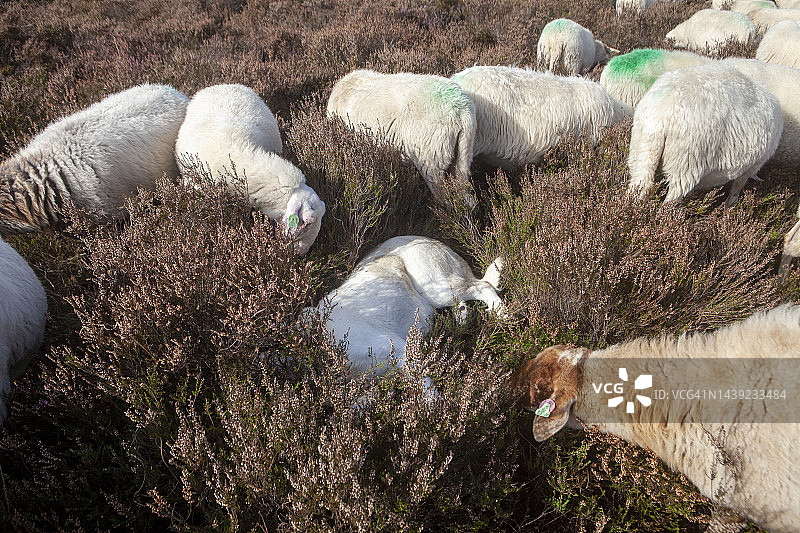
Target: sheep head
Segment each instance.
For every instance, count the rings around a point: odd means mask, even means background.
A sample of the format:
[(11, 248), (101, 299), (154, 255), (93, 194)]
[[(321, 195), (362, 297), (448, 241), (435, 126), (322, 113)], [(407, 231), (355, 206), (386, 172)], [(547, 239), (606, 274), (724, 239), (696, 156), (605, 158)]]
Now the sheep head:
[(548, 416), (536, 414), (533, 423), (533, 434), (536, 441), (540, 442), (550, 437), (561, 429), (569, 420), (571, 407), (577, 399), (582, 384), (582, 362), (589, 352), (586, 348), (578, 348), (562, 345), (557, 345), (548, 348), (541, 352), (533, 359), (522, 365), (510, 378), (511, 387), (520, 394), (518, 402), (525, 409), (531, 411), (536, 410), (544, 400), (550, 400), (555, 404)]
[(287, 233), (295, 236), (299, 254), (304, 255), (308, 251), (318, 235), (321, 228), (321, 221), (326, 211), (325, 204), (313, 190), (303, 183), (291, 194), (287, 202), (285, 213), (281, 218)]

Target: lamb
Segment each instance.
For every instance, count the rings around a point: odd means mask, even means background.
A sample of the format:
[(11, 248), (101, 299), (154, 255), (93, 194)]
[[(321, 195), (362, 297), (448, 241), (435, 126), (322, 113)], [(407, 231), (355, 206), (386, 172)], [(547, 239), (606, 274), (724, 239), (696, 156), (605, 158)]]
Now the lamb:
[(339, 117), (354, 128), (381, 136), (391, 145), (397, 148), (416, 166), (434, 195), (441, 197), (440, 183), (445, 172), (453, 172), (457, 184), (462, 189), (465, 202), (472, 208), (476, 205), (469, 180), (476, 126), (475, 112), (471, 101), (458, 85), (441, 76), (406, 73), (384, 74), (369, 70), (356, 70), (346, 75), (335, 84), (327, 104), (327, 117)]
[(180, 128), (175, 145), (175, 152), (181, 171), (185, 172), (199, 160), (212, 175), (225, 180), (231, 188), (235, 185), (232, 181), (234, 166), (238, 175), (244, 175), (248, 196), (251, 202), (271, 219), (282, 221), (288, 233), (294, 233), (298, 254), (306, 254), (318, 235), (325, 212), (325, 204), (307, 184), (303, 172), (281, 156), (283, 148), (276, 119), (268, 107), (253, 89), (237, 84), (224, 84), (204, 88), (193, 96), (187, 108), (184, 122)]
[(683, 198), (696, 189), (708, 189), (734, 180), (728, 199), (728, 205), (735, 203), (742, 187), (776, 151), (783, 127), (783, 119), (778, 101), (762, 83), (750, 79), (736, 69), (721, 62), (716, 62), (668, 72), (659, 77), (637, 106), (633, 122), (628, 163), (631, 176), (629, 190), (645, 194), (653, 187), (656, 168), (662, 167), (668, 186), (666, 202)]
[(42, 285), (29, 265), (10, 245), (0, 238), (0, 426), (6, 418), (7, 411), (3, 400), (10, 390), (11, 382), (21, 375), (37, 351), (42, 343), (47, 311), (47, 301)]
[(543, 29), (537, 45), (537, 60), (540, 68), (546, 68), (551, 71), (555, 72), (557, 68), (562, 68), (567, 75), (576, 75), (599, 64), (604, 64), (608, 62), (611, 49), (600, 41), (595, 39), (590, 31), (572, 20), (561, 18), (549, 22)]
[(770, 0), (712, 0), (712, 8), (720, 10), (725, 9), (735, 12), (746, 14), (757, 9), (775, 9), (776, 7), (775, 3)]
[(600, 85), (614, 98), (627, 105), (635, 108), (641, 99), (659, 76), (668, 71), (713, 62), (713, 59), (692, 52), (657, 49), (638, 49), (613, 58), (603, 70), (600, 77)]
[(349, 357), (354, 375), (372, 371), (377, 375), (384, 375), (390, 368), (384, 363), (392, 351), (398, 356), (398, 366), (403, 367), (406, 339), (415, 323), (415, 316), (419, 316), (419, 329), (425, 334), (430, 328), (429, 322), (435, 310), (468, 300), (480, 300), (486, 303), (491, 312), (502, 318), (506, 316), (505, 306), (498, 295), (502, 259), (498, 258), (490, 265), (482, 279), (476, 279), (466, 262), (443, 243), (429, 238), (416, 236), (400, 236), (389, 239), (365, 256), (339, 288), (332, 291), (321, 300), (316, 308), (322, 317), (330, 307), (325, 326), (329, 333), (340, 343), (347, 335)]
[(756, 52), (756, 59), (766, 62), (780, 64), (797, 69), (800, 68), (800, 22), (793, 20), (783, 20), (771, 26), (764, 35), (760, 43)]
[(781, 21), (790, 20), (800, 21), (800, 9), (787, 9), (782, 8), (778, 9), (760, 9), (754, 10), (748, 13), (749, 16), (755, 24), (759, 34), (763, 35), (774, 25)]
[(631, 113), (630, 108), (615, 100), (595, 82), (579, 77), (563, 77), (521, 68), (497, 66), (474, 66), (455, 74), (451, 79), (460, 85), (475, 105), (478, 125), (474, 148), (475, 157), (481, 156), (491, 163), (510, 169), (539, 161), (545, 152), (573, 133), (589, 132), (595, 141), (600, 135), (601, 130), (614, 124)]
[(83, 110), (54, 122), (33, 138), (27, 146), (0, 164), (0, 233), (14, 233), (61, 227), (64, 222), (64, 209), (69, 204), (92, 211), (101, 216), (111, 216), (122, 204), (125, 196), (135, 192), (138, 187), (151, 188), (164, 173), (177, 177), (178, 171), (173, 152), (175, 140), (186, 111), (189, 98), (169, 86), (145, 84), (111, 95)]
[(673, 40), (676, 47), (702, 51), (707, 50), (714, 52), (718, 51), (721, 46), (732, 41), (747, 45), (757, 40), (757, 32), (756, 25), (747, 15), (730, 11), (721, 11), (713, 9), (705, 9), (699, 11), (667, 33), (666, 38)]
[[(771, 400), (759, 394), (752, 401), (675, 399), (674, 391), (701, 388), (704, 378), (713, 389), (728, 389), (785, 390), (788, 397), (800, 381), (800, 307), (785, 305), (766, 312), (758, 312), (747, 319), (711, 333), (649, 339), (642, 338), (596, 351), (565, 346), (551, 346), (523, 365), (511, 376), (510, 385), (521, 393), (521, 406), (537, 411), (532, 425), (535, 441), (544, 441), (565, 426), (581, 427), (580, 421), (654, 451), (668, 466), (683, 473), (706, 497), (715, 498), (773, 532), (796, 531), (800, 520), (800, 461), (795, 450), (800, 439), (800, 425), (788, 413), (797, 413), (783, 401)], [(602, 387), (617, 382), (622, 395), (610, 399)], [(667, 392), (666, 400), (644, 391), (650, 386)], [(632, 378), (634, 387), (621, 382)], [(626, 400), (625, 410), (619, 407)]]
[(626, 12), (641, 13), (642, 11), (656, 2), (656, 0), (616, 0), (615, 9), (618, 16)]

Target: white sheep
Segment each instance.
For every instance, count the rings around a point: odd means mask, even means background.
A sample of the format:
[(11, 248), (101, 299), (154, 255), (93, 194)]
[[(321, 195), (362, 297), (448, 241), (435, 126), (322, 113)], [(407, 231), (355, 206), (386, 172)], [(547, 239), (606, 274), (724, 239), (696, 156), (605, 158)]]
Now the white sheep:
[(563, 69), (567, 75), (576, 75), (597, 65), (608, 62), (611, 49), (600, 41), (595, 39), (591, 31), (569, 19), (561, 18), (549, 22), (543, 29), (537, 45), (537, 60), (539, 68), (545, 68), (553, 72), (558, 68)]
[(600, 77), (600, 85), (614, 98), (630, 106), (635, 107), (657, 78), (666, 72), (676, 69), (713, 62), (712, 58), (691, 52), (659, 49), (637, 49), (627, 53), (613, 58), (603, 70)]
[(616, 0), (615, 5), (615, 9), (618, 16), (626, 12), (639, 13), (656, 2), (658, 0)]
[(800, 9), (759, 9), (749, 12), (748, 15), (756, 25), (758, 33), (762, 35), (768, 31), (771, 27), (781, 21), (790, 20), (800, 21)]
[(245, 177), (245, 184), (250, 201), (271, 219), (281, 221), (288, 232), (295, 234), (299, 254), (305, 254), (318, 236), (325, 211), (325, 204), (307, 184), (303, 172), (281, 156), (282, 144), (276, 118), (252, 88), (236, 84), (224, 84), (204, 88), (194, 95), (188, 105), (184, 122), (180, 128), (175, 145), (175, 154), (183, 173), (199, 161), (213, 176), (225, 180), (233, 188), (232, 178), (234, 167), (237, 175)]
[(546, 151), (557, 145), (566, 137), (573, 133), (588, 132), (594, 141), (598, 139), (603, 128), (613, 125), (631, 112), (630, 108), (615, 100), (595, 82), (579, 77), (566, 77), (520, 68), (497, 66), (473, 66), (456, 74), (450, 78), (460, 85), (474, 103), (478, 124), (474, 147), (475, 157), (480, 156), (492, 163), (511, 169), (527, 164), (538, 162)]
[(775, 9), (776, 7), (775, 3), (770, 0), (712, 0), (712, 8), (720, 10), (725, 9), (735, 12), (746, 14), (757, 9)]
[(354, 376), (372, 370), (376, 375), (383, 375), (390, 369), (385, 362), (393, 350), (398, 359), (398, 366), (403, 366), (406, 340), (418, 314), (418, 328), (425, 334), (429, 329), (434, 310), (469, 300), (480, 300), (486, 303), (490, 311), (501, 317), (506, 317), (506, 310), (498, 293), (502, 262), (499, 258), (489, 266), (483, 279), (477, 280), (466, 262), (443, 243), (430, 238), (415, 236), (400, 236), (389, 239), (365, 256), (339, 288), (333, 290), (321, 300), (316, 308), (323, 317), (330, 308), (325, 327), (338, 343), (347, 336), (347, 351)]
[[(768, 399), (775, 389), (792, 396), (800, 379), (800, 307), (782, 306), (767, 312), (760, 312), (743, 321), (710, 333), (635, 340), (598, 351), (562, 346), (549, 347), (521, 366), (511, 378), (511, 386), (521, 393), (521, 404), (527, 409), (536, 409), (532, 433), (538, 442), (548, 438), (565, 426), (580, 428), (582, 422), (651, 450), (671, 468), (680, 471), (706, 496), (732, 508), (773, 532), (796, 532), (800, 521), (800, 460), (797, 453), (800, 431), (795, 407), (798, 398)], [(756, 398), (724, 400), (722, 393), (715, 399), (676, 399), (676, 391), (731, 389), (756, 390)], [(664, 390), (667, 397), (661, 400), (652, 390)]]
[(779, 8), (788, 9), (800, 9), (800, 0), (776, 0), (776, 3)]
[(743, 44), (749, 44), (757, 40), (757, 29), (755, 24), (747, 15), (730, 11), (721, 11), (713, 9), (705, 9), (699, 11), (667, 33), (666, 38), (673, 40), (676, 47), (702, 51), (707, 50), (715, 52), (723, 45), (729, 42), (737, 42)]
[(643, 195), (653, 187), (656, 170), (662, 167), (668, 187), (666, 202), (683, 198), (696, 189), (708, 189), (734, 180), (728, 199), (729, 205), (735, 202), (742, 187), (776, 151), (783, 127), (783, 119), (778, 101), (762, 83), (750, 79), (736, 69), (720, 61), (668, 72), (659, 77), (639, 103), (634, 114), (628, 163), (631, 176), (629, 190), (638, 191)]
[(471, 208), (476, 204), (469, 179), (476, 125), (475, 111), (471, 101), (458, 85), (441, 76), (406, 73), (384, 74), (369, 70), (356, 70), (346, 75), (335, 84), (327, 104), (327, 116), (341, 118), (352, 127), (381, 137), (408, 157), (421, 173), (430, 190), (436, 195), (441, 194), (440, 185), (444, 173), (451, 172), (463, 192), (464, 199)]
[(123, 202), (125, 196), (135, 192), (138, 187), (151, 188), (164, 173), (177, 177), (178, 170), (173, 152), (175, 140), (185, 114), (188, 98), (169, 86), (145, 84), (111, 95), (83, 110), (54, 122), (32, 139), (28, 145), (0, 165), (0, 233), (22, 232), (61, 226), (65, 204), (72, 204), (104, 216), (111, 215)]
[(784, 128), (774, 155), (769, 162), (788, 169), (800, 169), (800, 100), (797, 96), (800, 85), (800, 70), (782, 65), (766, 63), (760, 60), (736, 58), (729, 58), (722, 61), (724, 65), (732, 66), (752, 80), (758, 83), (762, 83), (776, 98), (780, 106), (783, 118)]
[(11, 382), (21, 375), (39, 348), (43, 339), (47, 310), (47, 303), (44, 289), (34, 272), (24, 259), (8, 244), (0, 238), (0, 426), (5, 419), (7, 412), (4, 400), (10, 389)]
[(780, 64), (794, 68), (800, 68), (800, 21), (790, 20), (783, 20), (771, 26), (764, 35), (760, 43), (756, 52), (756, 59), (766, 62)]

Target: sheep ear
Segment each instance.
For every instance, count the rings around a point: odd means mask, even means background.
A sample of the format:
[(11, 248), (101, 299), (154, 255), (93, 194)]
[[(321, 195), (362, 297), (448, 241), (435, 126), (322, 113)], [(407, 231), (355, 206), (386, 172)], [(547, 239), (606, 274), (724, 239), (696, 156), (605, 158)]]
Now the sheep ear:
[(576, 397), (566, 398), (561, 394), (560, 397), (555, 399), (556, 407), (552, 413), (547, 417), (536, 415), (533, 424), (533, 432), (534, 438), (537, 442), (541, 442), (549, 438), (563, 428), (569, 419), (571, 407), (576, 400)]

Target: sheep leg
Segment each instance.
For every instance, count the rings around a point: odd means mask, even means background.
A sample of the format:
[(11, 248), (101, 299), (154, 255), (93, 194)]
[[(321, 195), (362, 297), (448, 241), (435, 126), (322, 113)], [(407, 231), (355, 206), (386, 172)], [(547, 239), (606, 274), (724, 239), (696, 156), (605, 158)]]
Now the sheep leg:
[(779, 275), (784, 276), (787, 274), (792, 260), (800, 254), (800, 221), (798, 221), (786, 235), (784, 241), (783, 253), (781, 259), (779, 269)]
[[(730, 192), (728, 197), (726, 201), (726, 207), (730, 207), (736, 204), (740, 193), (750, 177), (746, 174), (740, 177), (735, 180), (731, 186)], [(758, 176), (753, 176), (756, 178)]]
[(466, 291), (463, 297), (459, 296), (459, 299), (470, 300), (479, 300), (484, 302), (490, 311), (496, 315), (502, 320), (506, 320), (509, 316), (506, 308), (502, 300), (498, 295), (494, 288), (487, 282), (478, 282)]

